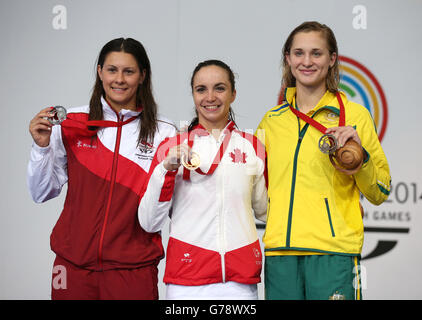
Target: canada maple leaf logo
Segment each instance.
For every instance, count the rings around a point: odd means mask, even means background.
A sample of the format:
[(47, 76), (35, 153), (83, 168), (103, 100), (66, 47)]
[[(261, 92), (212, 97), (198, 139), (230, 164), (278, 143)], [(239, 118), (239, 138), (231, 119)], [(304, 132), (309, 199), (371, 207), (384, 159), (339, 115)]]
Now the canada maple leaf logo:
[(232, 151), (234, 152), (230, 152), (230, 157), (231, 157), (233, 162), (236, 163), (246, 163), (246, 159), (247, 157), (246, 153), (243, 152), (239, 149), (237, 148)]

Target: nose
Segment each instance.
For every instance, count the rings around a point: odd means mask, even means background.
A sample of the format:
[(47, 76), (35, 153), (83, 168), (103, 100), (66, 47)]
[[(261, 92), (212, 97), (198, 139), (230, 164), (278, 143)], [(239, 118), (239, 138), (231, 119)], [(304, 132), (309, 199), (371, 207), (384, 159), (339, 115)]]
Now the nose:
[(308, 67), (312, 65), (312, 62), (311, 55), (308, 53), (304, 55), (303, 60), (303, 65)]
[(215, 100), (215, 95), (214, 90), (208, 90), (208, 92), (206, 98), (208, 102), (211, 102)]
[(120, 71), (116, 73), (116, 75), (115, 82), (118, 83), (123, 83), (125, 82), (124, 75), (122, 71)]

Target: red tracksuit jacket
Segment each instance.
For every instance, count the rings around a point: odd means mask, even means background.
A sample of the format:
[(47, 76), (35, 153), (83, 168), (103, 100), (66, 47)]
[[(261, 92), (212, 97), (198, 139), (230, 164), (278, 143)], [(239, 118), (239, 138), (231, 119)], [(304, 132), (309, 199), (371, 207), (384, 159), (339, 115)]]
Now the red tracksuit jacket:
[(139, 112), (124, 110), (117, 114), (103, 99), (104, 120), (98, 123), (102, 128), (95, 133), (87, 129), (89, 106), (70, 109), (66, 120), (59, 127), (54, 125), (49, 146), (41, 149), (34, 142), (28, 167), (28, 184), (30, 192), (35, 202), (43, 202), (59, 195), (63, 185), (67, 182), (67, 195), (61, 215), (52, 232), (50, 241), (52, 250), (58, 255), (76, 265), (91, 270), (106, 270), (118, 268), (135, 268), (157, 263), (164, 255), (159, 233), (147, 233), (140, 226), (137, 217), (138, 206), (142, 195), (143, 185), (148, 181), (148, 171), (158, 145), (167, 137), (176, 135), (176, 128), (171, 122), (160, 117), (153, 144), (144, 144), (137, 146), (139, 127)]

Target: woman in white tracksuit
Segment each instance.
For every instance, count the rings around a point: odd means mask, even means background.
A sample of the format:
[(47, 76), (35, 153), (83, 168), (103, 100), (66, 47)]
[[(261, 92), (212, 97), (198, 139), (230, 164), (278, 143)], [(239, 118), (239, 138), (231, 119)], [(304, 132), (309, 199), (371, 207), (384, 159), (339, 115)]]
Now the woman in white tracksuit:
[[(191, 84), (197, 116), (190, 125), (188, 131), (167, 139), (159, 146), (151, 167), (149, 183), (139, 207), (139, 220), (142, 227), (149, 232), (157, 232), (163, 227), (169, 215), (171, 220), (164, 281), (167, 285), (167, 299), (258, 299), (257, 285), (260, 281), (262, 254), (257, 234), (253, 212), (257, 218), (265, 222), (267, 205), (267, 191), (265, 173), (265, 148), (253, 135), (237, 130), (233, 119), (230, 105), (235, 100), (236, 92), (233, 72), (226, 64), (218, 60), (208, 60), (199, 64), (193, 72)], [(195, 155), (199, 155), (201, 165), (195, 170), (189, 170), (180, 164), (184, 161), (194, 163)]]

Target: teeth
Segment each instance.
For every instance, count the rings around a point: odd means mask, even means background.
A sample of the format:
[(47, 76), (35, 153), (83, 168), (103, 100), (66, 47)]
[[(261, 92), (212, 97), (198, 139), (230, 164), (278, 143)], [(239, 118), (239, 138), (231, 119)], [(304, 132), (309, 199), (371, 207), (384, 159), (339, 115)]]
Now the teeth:
[(220, 106), (214, 105), (212, 106), (204, 106), (204, 108), (214, 110), (218, 108)]

